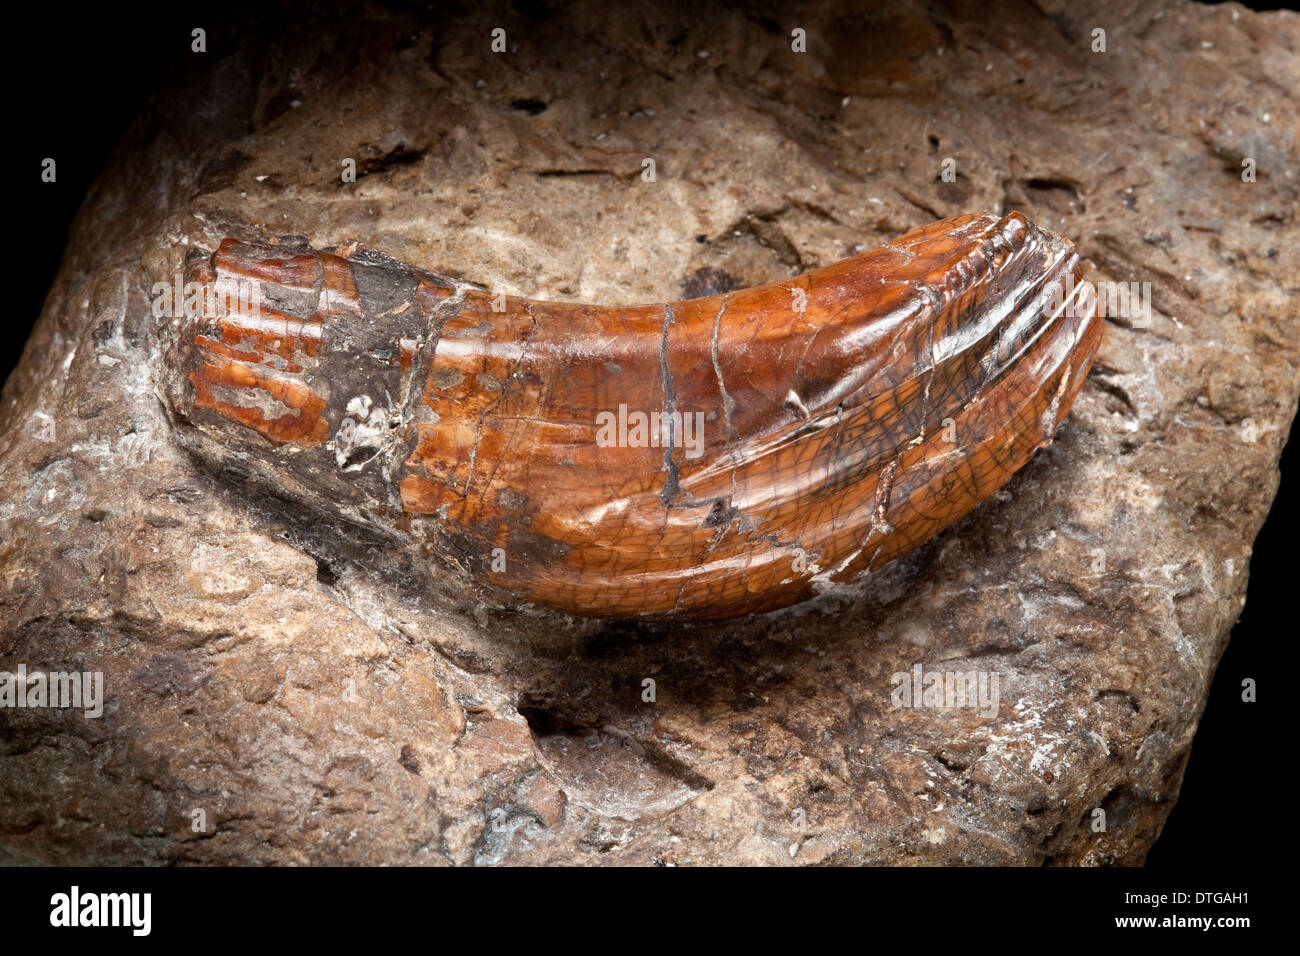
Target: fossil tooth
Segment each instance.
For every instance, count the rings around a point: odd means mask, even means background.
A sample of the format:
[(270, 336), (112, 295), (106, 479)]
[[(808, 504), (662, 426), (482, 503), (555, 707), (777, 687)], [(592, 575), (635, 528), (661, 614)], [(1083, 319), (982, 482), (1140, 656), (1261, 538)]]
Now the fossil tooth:
[(309, 505), (390, 530), (466, 569), (505, 603), (533, 603), (584, 615), (720, 618), (786, 606), (898, 558), (969, 512), (1052, 438), (1083, 382), (1103, 332), (1071, 242), (1012, 215), (966, 216), (936, 222), (875, 249), (788, 281), (682, 302), (628, 308), (541, 302), (498, 296), (363, 249), (337, 256), (298, 245), (257, 245), (226, 239), (215, 254), (192, 258), (185, 278), (204, 289), (204, 315), (176, 320), (176, 339), (167, 356), (169, 404), (192, 448), (217, 463), (241, 462)]

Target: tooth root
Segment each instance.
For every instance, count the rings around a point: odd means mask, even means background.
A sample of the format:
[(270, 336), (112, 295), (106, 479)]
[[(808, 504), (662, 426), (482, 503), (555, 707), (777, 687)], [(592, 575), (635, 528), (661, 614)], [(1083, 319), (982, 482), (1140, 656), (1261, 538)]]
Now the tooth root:
[[(855, 578), (908, 552), (967, 513), (1019, 469), (1065, 418), (1101, 339), (1102, 324), (1089, 312), (1047, 308), (1054, 285), (1082, 271), (1070, 243), (1014, 214), (1001, 218), (968, 216), (937, 222), (877, 248), (791, 281), (671, 304), (624, 308), (527, 301), (456, 283), (362, 248), (348, 257), (226, 241), (214, 256), (191, 263), (195, 279), (210, 286), (253, 281), (265, 294), (261, 313), (185, 323), (168, 358), (173, 412), (206, 436), (192, 445), (209, 458), (239, 455), (316, 507), (397, 530), (420, 516), (449, 565), (466, 567), (504, 603), (531, 602), (582, 615), (718, 618), (778, 608)], [(361, 395), (399, 397), (385, 413), (399, 431), (379, 444), (378, 464), (342, 473), (323, 444), (337, 432), (350, 400)]]

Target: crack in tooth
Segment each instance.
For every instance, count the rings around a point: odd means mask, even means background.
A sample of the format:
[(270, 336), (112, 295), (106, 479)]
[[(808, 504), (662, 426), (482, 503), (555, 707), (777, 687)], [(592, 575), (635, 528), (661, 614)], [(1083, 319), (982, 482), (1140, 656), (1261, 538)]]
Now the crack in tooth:
[[(468, 493), (476, 466), (478, 449), (483, 436), (484, 422), (504, 399), (507, 387), (523, 363), (532, 345), (538, 329), (537, 321), (530, 305), (525, 304), (525, 310), (532, 324), (524, 344), (510, 371), (502, 380), (500, 395), (480, 414), (476, 427), (476, 438), (470, 453), (470, 460), (464, 487), (459, 493), (462, 499), (468, 499)], [(440, 312), (454, 304), (463, 304), (465, 289), (470, 288), (476, 291), (485, 291), (475, 287), (457, 283), (455, 293), (452, 298), (441, 304), (435, 309), (434, 318)], [(436, 348), (430, 362), (429, 369), (432, 370), (437, 358)]]
[[(737, 471), (743, 463), (735, 448), (734, 429), (731, 417), (736, 403), (727, 391), (721, 366), (719, 341), (721, 320), (729, 303), (730, 293), (724, 293), (720, 307), (715, 317), (711, 343), (711, 357), (716, 379), (723, 402), (724, 426), (724, 440), (731, 463), (730, 478), (730, 493), (727, 499), (727, 509), (746, 517), (735, 507), (736, 481)], [(707, 554), (711, 553), (726, 532), (728, 523), (719, 525), (718, 532)]]
[[(532, 324), (519, 356), (508, 374), (503, 378), (500, 393), (496, 401), (488, 408), (484, 412), (480, 422), (480, 438), (476, 440), (475, 451), (481, 436), (482, 421), (498, 408), (504, 400), (508, 389), (527, 359), (532, 347), (538, 331), (538, 323), (530, 303), (524, 303), (524, 309)], [(496, 461), (483, 491), (485, 496), (490, 487), (492, 478), (496, 475), (505, 457), (504, 455)], [(465, 490), (468, 491), (468, 482)]]
[(812, 420), (811, 413), (802, 399), (794, 389), (790, 389), (785, 397), (784, 404), (798, 412), (807, 422)]
[(729, 293), (725, 293), (721, 305), (714, 321), (711, 345), (711, 358), (720, 393), (723, 400), (723, 406), (725, 433), (725, 440), (729, 453), (734, 456), (733, 441), (733, 435), (734, 429), (731, 418), (735, 403), (727, 391), (720, 363), (719, 341), (720, 327), (721, 320), (728, 304)]
[(901, 461), (901, 453), (881, 469), (878, 479), (875, 497), (875, 506), (870, 527), (868, 533), (868, 538), (873, 534), (888, 534), (894, 530), (886, 519), (894, 484)]
[(930, 395), (932, 383), (937, 372), (938, 363), (936, 357), (934, 339), (934, 330), (932, 322), (928, 327), (928, 349), (930, 357), (930, 371), (924, 386), (921, 401), (921, 418), (920, 429), (917, 435), (906, 444), (905, 448), (916, 447), (924, 441), (926, 433), (928, 416), (930, 409)]
[(676, 398), (672, 375), (668, 359), (668, 349), (670, 328), (675, 319), (671, 304), (664, 304), (663, 332), (661, 337), (660, 360), (665, 396), (665, 409), (669, 434), (664, 453), (664, 469), (667, 475), (660, 497), (666, 509), (671, 507), (679, 493), (680, 468), (672, 458), (672, 451), (676, 440), (674, 416), (676, 409)]

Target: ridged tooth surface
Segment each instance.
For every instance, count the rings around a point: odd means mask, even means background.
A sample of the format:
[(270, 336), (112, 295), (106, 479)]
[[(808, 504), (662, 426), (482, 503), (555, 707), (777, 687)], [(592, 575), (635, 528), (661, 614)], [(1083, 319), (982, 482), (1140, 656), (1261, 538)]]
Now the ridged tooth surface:
[[(496, 298), (371, 253), (342, 258), (223, 243), (206, 281), (242, 277), (275, 287), (268, 296), (282, 311), (297, 289), (317, 296), (309, 314), (264, 313), (257, 323), (235, 316), (188, 339), (177, 360), (192, 388), (177, 399), (178, 412), (228, 444), (250, 430), (270, 441), (257, 455), (265, 463), (294, 460), (296, 482), (335, 496), (359, 493), (410, 516), (430, 516), (437, 549), (510, 597), (575, 613), (626, 616), (723, 617), (784, 606), (898, 557), (961, 517), (1009, 478), (1056, 429), (1082, 383), (1102, 332), (1090, 309), (1051, 310), (1050, 295), (1080, 268), (1071, 244), (1013, 214), (1001, 219), (972, 215), (938, 222), (871, 251), (782, 283), (667, 305), (620, 308)], [(380, 485), (358, 475), (349, 486), (300, 451), (338, 433), (347, 403), (363, 390), (376, 403), (384, 392), (400, 425), (377, 455)], [(690, 414), (697, 445), (599, 444), (602, 413), (617, 413)], [(257, 422), (259, 409), (290, 410)]]

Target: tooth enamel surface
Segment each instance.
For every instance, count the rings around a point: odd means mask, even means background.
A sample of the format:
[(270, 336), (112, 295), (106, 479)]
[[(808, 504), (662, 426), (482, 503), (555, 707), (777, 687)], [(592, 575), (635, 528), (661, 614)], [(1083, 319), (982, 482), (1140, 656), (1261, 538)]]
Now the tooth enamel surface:
[(1015, 214), (946, 219), (794, 280), (664, 305), (609, 307), (528, 301), (469, 287), (357, 247), (348, 256), (227, 241), (192, 277), (218, 290), (256, 287), (255, 303), (193, 324), (172, 358), (188, 387), (174, 404), (179, 415), (268, 473), (311, 490), (328, 509), (397, 530), (403, 519), (436, 518), (428, 548), (452, 566), (466, 568), (503, 604), (534, 603), (577, 614), (622, 617), (720, 618), (780, 608), (856, 578), (905, 554), (979, 505), (1056, 433), (1097, 349), (1102, 324), (1078, 305), (1079, 261), (1070, 243)]

